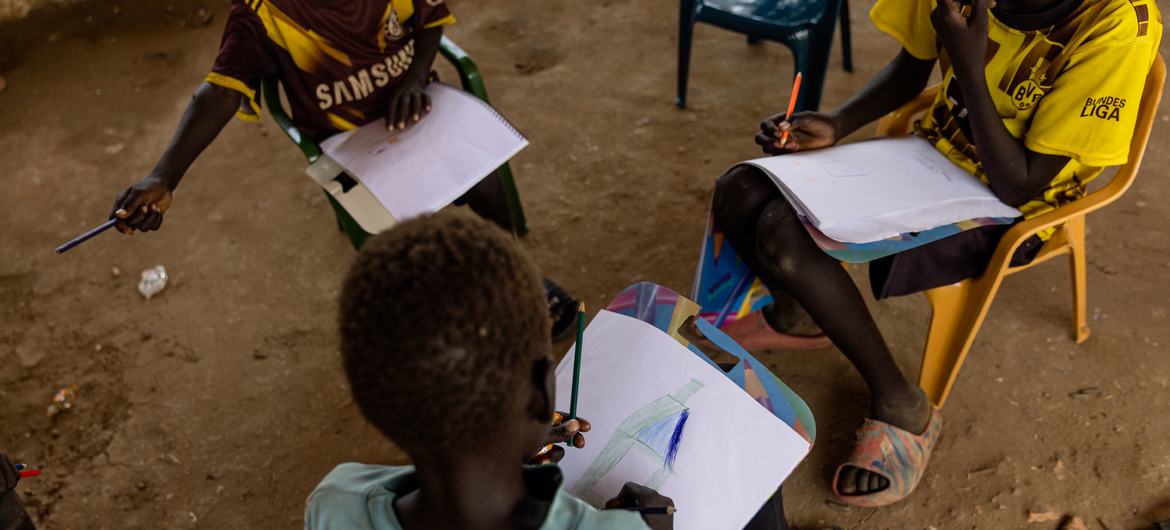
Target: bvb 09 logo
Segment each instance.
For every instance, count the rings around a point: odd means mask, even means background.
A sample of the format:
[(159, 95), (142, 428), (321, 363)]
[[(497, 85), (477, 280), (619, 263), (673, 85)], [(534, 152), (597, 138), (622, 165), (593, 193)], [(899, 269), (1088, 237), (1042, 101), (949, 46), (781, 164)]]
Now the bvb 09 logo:
[(396, 41), (400, 39), (404, 36), (405, 32), (400, 22), (396, 11), (392, 5), (386, 23), (384, 27), (384, 34), (387, 41)]
[(1033, 80), (1029, 79), (1018, 84), (1012, 94), (1012, 101), (1018, 110), (1027, 110), (1043, 97), (1044, 92)]

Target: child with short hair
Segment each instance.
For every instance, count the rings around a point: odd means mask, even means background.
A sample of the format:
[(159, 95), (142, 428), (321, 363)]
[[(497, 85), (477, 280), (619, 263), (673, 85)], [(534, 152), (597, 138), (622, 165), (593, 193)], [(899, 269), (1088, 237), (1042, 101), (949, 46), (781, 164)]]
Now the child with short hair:
[[(232, 0), (219, 53), (204, 83), (198, 87), (169, 145), (151, 172), (117, 196), (109, 216), (119, 219), (114, 228), (126, 234), (158, 230), (173, 199), (172, 194), (193, 162), (218, 135), (234, 115), (249, 122), (260, 118), (260, 83), (265, 76), (279, 76), (290, 105), (292, 119), (301, 132), (318, 141), (336, 133), (382, 119), (391, 130), (400, 130), (424, 118), (431, 106), (426, 90), (445, 26), (455, 22), (444, 0)], [(455, 202), (468, 205), (475, 212), (510, 230), (511, 218), (498, 175), (493, 172)], [(566, 336), (575, 316), (576, 301), (556, 284), (546, 279), (546, 297), (557, 337)]]
[[(1163, 26), (1153, 0), (880, 0), (870, 12), (876, 26), (902, 43), (902, 51), (863, 89), (833, 113), (806, 112), (766, 119), (756, 141), (769, 155), (825, 148), (915, 98), (926, 86), (937, 62), (942, 75), (942, 89), (915, 129), (953, 162), (983, 180), (1002, 202), (1018, 207), (1029, 219), (1084, 196), (1087, 183), (1107, 167), (1125, 164), (1147, 74), (1157, 54)], [(871, 418), (858, 431), (858, 442), (833, 479), (833, 489), (844, 502), (862, 506), (882, 506), (904, 499), (918, 485), (942, 426), (940, 414), (898, 368), (859, 291), (839, 263), (819, 249), (797, 215), (767, 175), (752, 167), (738, 166), (718, 179), (712, 206), (712, 218), (743, 259), (773, 294), (775, 303), (728, 326), (725, 331), (747, 349), (824, 347), (835, 343), (858, 370), (869, 388)], [(876, 298), (914, 293), (980, 275), (1009, 226), (1001, 225), (973, 229), (870, 263), (870, 282)], [(1013, 264), (1028, 263), (1036, 254), (1046, 233), (1025, 243), (1013, 257)]]
[[(546, 443), (567, 442), (583, 448), (588, 422), (569, 419), (550, 432), (554, 411), (554, 362), (541, 280), (536, 267), (510, 236), (479, 219), (462, 212), (445, 212), (413, 219), (370, 239), (357, 257), (345, 281), (340, 304), (341, 351), (354, 399), (365, 418), (410, 456), (414, 466), (395, 467), (347, 463), (332, 470), (308, 498), (305, 529), (601, 529), (672, 528), (672, 515), (644, 515), (623, 509), (597, 510), (562, 489), (563, 476), (557, 466), (524, 466)], [(673, 501), (637, 484), (628, 484), (609, 507), (673, 506)], [(557, 446), (551, 458), (558, 461), (564, 450)]]

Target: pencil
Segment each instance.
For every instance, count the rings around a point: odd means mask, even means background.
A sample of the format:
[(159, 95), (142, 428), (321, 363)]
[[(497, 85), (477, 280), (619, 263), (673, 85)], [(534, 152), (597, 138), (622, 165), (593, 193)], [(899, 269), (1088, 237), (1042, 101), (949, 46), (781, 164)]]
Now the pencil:
[(74, 239), (56, 248), (56, 253), (60, 254), (65, 252), (98, 235), (112, 227), (120, 219), (112, 218), (104, 223), (88, 231)]
[[(798, 72), (795, 77), (793, 88), (785, 117), (785, 121), (787, 121), (791, 124), (791, 119), (798, 97), (802, 79), (802, 73)], [(785, 130), (782, 135), (779, 144), (782, 149), (785, 146), (789, 135), (789, 130)]]
[(585, 305), (582, 301), (578, 307), (577, 332), (573, 370), (573, 374), (570, 409), (568, 419), (573, 419), (577, 418), (577, 409), (579, 390), (580, 369), (583, 346), (583, 333), (585, 325)]
[(745, 269), (735, 285), (734, 285), (730, 296), (723, 306), (714, 323), (714, 325), (717, 329), (721, 329), (729, 314), (733, 305), (740, 294), (746, 287), (750, 278), (752, 277), (750, 269)]
[(635, 511), (645, 515), (672, 515), (677, 512), (676, 508), (673, 506), (656, 506), (652, 507), (637, 507), (621, 508), (625, 510)]

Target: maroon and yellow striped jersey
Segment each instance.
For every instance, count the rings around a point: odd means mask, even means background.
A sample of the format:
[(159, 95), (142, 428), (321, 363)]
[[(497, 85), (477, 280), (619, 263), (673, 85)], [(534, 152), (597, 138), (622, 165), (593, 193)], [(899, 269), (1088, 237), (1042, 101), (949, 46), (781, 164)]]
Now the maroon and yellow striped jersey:
[(246, 98), (237, 116), (246, 120), (255, 120), (260, 114), (258, 86), (265, 75), (277, 75), (283, 84), (294, 121), (308, 136), (319, 139), (340, 130), (347, 130), (384, 116), (388, 102), (389, 91), (411, 64), (414, 57), (414, 34), (421, 30), (454, 23), (454, 19), (443, 0), (233, 0), (219, 52), (207, 81), (242, 93)]

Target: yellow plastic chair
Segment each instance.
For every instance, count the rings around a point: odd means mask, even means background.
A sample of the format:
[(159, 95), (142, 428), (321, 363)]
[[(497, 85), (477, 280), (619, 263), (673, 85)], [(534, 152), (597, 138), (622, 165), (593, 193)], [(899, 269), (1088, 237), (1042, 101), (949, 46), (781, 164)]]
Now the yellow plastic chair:
[[(1036, 217), (1016, 223), (1002, 238), (985, 272), (980, 277), (925, 291), (932, 307), (932, 318), (918, 383), (936, 407), (943, 406), (995, 295), (1004, 277), (1025, 270), (1062, 254), (1068, 254), (1072, 275), (1074, 337), (1078, 345), (1088, 339), (1090, 332), (1086, 317), (1085, 215), (1115, 201), (1130, 187), (1139, 169), (1162, 93), (1166, 70), (1163, 58), (1159, 54), (1148, 74), (1131, 143), (1129, 161), (1119, 168), (1112, 180), (1104, 187), (1082, 198)], [(912, 119), (928, 108), (940, 88), (936, 86), (926, 90), (915, 99), (879, 121), (876, 137), (908, 135)], [(1057, 230), (1028, 265), (1010, 267), (1011, 258), (1022, 243), (1031, 236), (1052, 227)]]

